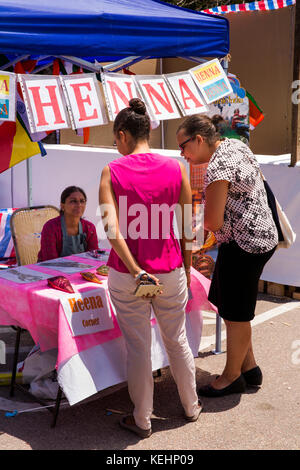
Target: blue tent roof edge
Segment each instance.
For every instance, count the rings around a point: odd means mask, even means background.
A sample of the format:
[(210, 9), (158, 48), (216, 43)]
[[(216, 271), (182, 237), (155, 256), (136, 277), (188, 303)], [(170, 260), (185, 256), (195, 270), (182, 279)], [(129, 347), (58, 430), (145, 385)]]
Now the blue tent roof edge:
[(153, 57), (224, 57), (229, 51), (229, 23), (226, 18), (195, 11), (169, 4), (160, 0), (122, 0), (119, 4), (118, 0), (74, 0), (64, 3), (59, 0), (39, 0), (38, 4), (33, 0), (0, 0), (0, 54), (61, 55), (73, 55), (79, 57), (115, 56), (122, 57), (134, 56)]

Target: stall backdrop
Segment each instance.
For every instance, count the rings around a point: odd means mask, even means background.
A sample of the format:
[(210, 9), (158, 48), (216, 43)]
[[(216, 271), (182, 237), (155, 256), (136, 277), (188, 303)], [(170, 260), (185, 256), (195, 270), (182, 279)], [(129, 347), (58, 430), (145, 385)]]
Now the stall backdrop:
[[(38, 5), (32, 0), (3, 0), (0, 5), (0, 46), (1, 62), (17, 62), (22, 59), (34, 59), (36, 67), (51, 60), (51, 56), (64, 55), (90, 58), (91, 63), (95, 63), (94, 59), (106, 61), (133, 56), (132, 60), (150, 57), (223, 57), (229, 52), (229, 29), (227, 19), (180, 9), (156, 0), (122, 0), (118, 1), (98, 0), (74, 0), (65, 4), (57, 0), (51, 2), (40, 0)], [(43, 159), (39, 156), (33, 157), (32, 187), (33, 187), (33, 204), (50, 203), (57, 204), (61, 188), (73, 183), (84, 186), (88, 193), (88, 206), (87, 215), (98, 227), (97, 200), (95, 195), (101, 168), (117, 155), (115, 151), (107, 149), (86, 149), (54, 147), (47, 147), (48, 156)], [(298, 242), (289, 250), (280, 250), (274, 257), (273, 267), (266, 275), (268, 280), (293, 285), (300, 285), (296, 263), (300, 251)], [(1, 175), (0, 206), (6, 208), (10, 206), (14, 194), (14, 206), (26, 205), (27, 198), (26, 167), (23, 162), (15, 167), (15, 176), (13, 182), (8, 171)], [(299, 168), (283, 168), (287, 178), (290, 182), (293, 173), (293, 194), (282, 193), (281, 202), (294, 223), (297, 224), (295, 207), (298, 196), (298, 176)], [(280, 176), (283, 169), (277, 166), (270, 174), (270, 181), (275, 191), (283, 187)]]

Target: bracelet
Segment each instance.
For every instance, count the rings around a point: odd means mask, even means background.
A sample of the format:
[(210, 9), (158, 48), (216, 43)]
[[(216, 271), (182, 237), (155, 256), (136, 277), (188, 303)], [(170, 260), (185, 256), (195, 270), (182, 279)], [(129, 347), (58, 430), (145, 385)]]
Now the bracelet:
[(191, 267), (186, 268), (185, 266), (185, 271), (188, 272), (190, 272), (191, 271)]
[(142, 276), (146, 274), (147, 276), (147, 272), (145, 270), (141, 270), (135, 277), (136, 281), (137, 279), (141, 279)]

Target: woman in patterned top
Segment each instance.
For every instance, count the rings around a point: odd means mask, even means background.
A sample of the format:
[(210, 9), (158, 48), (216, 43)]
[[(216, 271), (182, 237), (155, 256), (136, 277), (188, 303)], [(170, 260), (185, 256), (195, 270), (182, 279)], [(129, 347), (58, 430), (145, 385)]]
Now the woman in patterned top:
[(262, 373), (255, 360), (252, 346), (250, 321), (254, 318), (259, 278), (266, 263), (272, 256), (278, 243), (278, 234), (268, 202), (258, 163), (250, 149), (240, 141), (235, 139), (225, 139), (221, 140), (216, 127), (219, 123), (216, 118), (195, 115), (187, 118), (180, 126), (177, 132), (177, 141), (182, 155), (191, 164), (208, 163), (205, 181), (205, 198), (204, 229), (214, 233), (218, 242), (218, 255), (209, 294), (209, 300), (218, 307), (219, 314), (225, 322), (227, 334), (227, 359), (223, 373), (210, 384), (198, 390), (199, 395), (214, 397), (245, 392), (246, 385), (259, 386), (262, 382)]
[(90, 250), (98, 250), (98, 244), (97, 235), (95, 225), (82, 218), (84, 212), (86, 207), (86, 202), (87, 198), (85, 193), (81, 188), (74, 186), (69, 186), (61, 193), (61, 215), (46, 222), (41, 233), (41, 248), (38, 257), (38, 262), (54, 259), (59, 257), (63, 257), (84, 252)]

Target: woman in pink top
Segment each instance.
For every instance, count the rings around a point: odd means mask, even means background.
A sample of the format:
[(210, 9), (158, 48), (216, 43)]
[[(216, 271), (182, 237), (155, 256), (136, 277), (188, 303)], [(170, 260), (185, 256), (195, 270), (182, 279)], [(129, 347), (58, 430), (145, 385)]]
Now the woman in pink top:
[[(174, 235), (172, 224), (175, 206), (183, 209), (184, 204), (191, 204), (191, 191), (185, 167), (176, 160), (153, 153), (149, 149), (150, 120), (143, 102), (138, 99), (132, 99), (129, 103), (129, 107), (122, 110), (118, 115), (114, 123), (114, 134), (119, 152), (124, 156), (114, 161), (104, 168), (101, 177), (99, 199), (103, 215), (103, 223), (112, 248), (108, 263), (110, 267), (108, 281), (109, 292), (117, 313), (117, 318), (125, 340), (127, 349), (128, 389), (134, 405), (134, 414), (122, 417), (120, 425), (143, 438), (151, 436), (151, 416), (153, 409), (153, 382), (151, 358), (151, 305), (154, 310), (169, 359), (172, 373), (175, 380), (187, 421), (196, 421), (201, 411), (196, 392), (194, 359), (186, 338), (185, 325), (185, 307), (188, 299), (187, 290), (187, 278), (189, 283), (191, 259), (191, 252), (185, 245), (187, 241), (184, 231), (179, 244)], [(164, 284), (162, 294), (153, 297), (143, 298), (135, 296), (134, 292), (140, 282), (147, 279)]]

